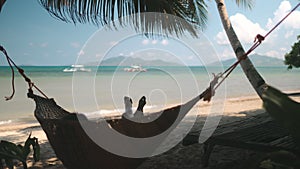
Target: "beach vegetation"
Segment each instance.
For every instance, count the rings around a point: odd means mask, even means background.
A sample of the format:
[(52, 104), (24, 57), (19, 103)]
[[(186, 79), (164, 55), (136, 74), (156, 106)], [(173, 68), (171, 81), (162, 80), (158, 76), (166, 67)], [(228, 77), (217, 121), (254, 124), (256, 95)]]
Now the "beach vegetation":
[(298, 68), (300, 67), (300, 35), (298, 35), (297, 38), (298, 41), (294, 43), (290, 52), (286, 54), (285, 55), (285, 60), (284, 62), (287, 66), (288, 64), (288, 69), (292, 69), (293, 67)]
[(287, 151), (281, 150), (282, 151), (278, 151), (270, 153), (260, 164), (259, 168), (262, 169), (295, 169), (300, 167), (299, 157), (292, 153)]
[(39, 140), (35, 137), (31, 138), (31, 133), (25, 142), (24, 145), (24, 146), (7, 141), (3, 140), (1, 140), (0, 145), (0, 167), (3, 168), (4, 168), (4, 163), (9, 169), (13, 169), (14, 165), (14, 160), (17, 160), (21, 162), (23, 166), (24, 169), (28, 169), (26, 161), (31, 151), (30, 150), (31, 146), (33, 150), (33, 158), (35, 162), (40, 160), (40, 147), (38, 141)]

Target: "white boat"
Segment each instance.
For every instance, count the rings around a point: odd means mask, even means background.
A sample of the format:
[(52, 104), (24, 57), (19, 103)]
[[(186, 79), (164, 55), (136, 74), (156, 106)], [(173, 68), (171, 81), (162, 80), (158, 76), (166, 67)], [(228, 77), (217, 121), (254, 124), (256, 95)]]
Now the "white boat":
[(129, 72), (145, 72), (148, 70), (144, 68), (143, 68), (139, 65), (133, 65), (127, 68), (124, 68), (124, 71)]
[(91, 72), (91, 69), (83, 67), (85, 66), (83, 65), (71, 65), (71, 67), (67, 68), (64, 69), (63, 72)]

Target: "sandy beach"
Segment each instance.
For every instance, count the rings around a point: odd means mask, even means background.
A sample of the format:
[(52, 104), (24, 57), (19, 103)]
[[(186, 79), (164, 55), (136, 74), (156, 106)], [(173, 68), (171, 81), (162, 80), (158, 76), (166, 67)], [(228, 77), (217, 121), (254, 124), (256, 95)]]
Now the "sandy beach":
[[(41, 159), (39, 162), (33, 163), (32, 154), (29, 158), (27, 163), (30, 168), (38, 168), (57, 169), (64, 168), (61, 161), (57, 159), (54, 152), (49, 143), (45, 134), (41, 128), (38, 122), (32, 123), (16, 122), (18, 123), (0, 124), (0, 136), (1, 140), (7, 140), (16, 143), (23, 144), (30, 132), (33, 137), (37, 137), (41, 146)], [(185, 147), (179, 144), (165, 153), (152, 157), (145, 161), (138, 169), (169, 168), (175, 169), (178, 168), (184, 169), (191, 168), (201, 168), (202, 145), (200, 144), (196, 144)], [(252, 164), (257, 164), (266, 154), (239, 149), (217, 146), (213, 152), (210, 161), (210, 166), (207, 168), (214, 168), (223, 169), (234, 166), (234, 168), (250, 168), (249, 161)], [(220, 123), (221, 124), (227, 123), (247, 117), (256, 115), (265, 112), (262, 108), (262, 101), (256, 96), (246, 96), (248, 97), (236, 98), (230, 98), (225, 101), (224, 113)], [(204, 113), (200, 116), (206, 116), (205, 112), (209, 110), (209, 104), (201, 102), (199, 105)], [(300, 101), (300, 97), (293, 97), (293, 99), (299, 102)], [(17, 168), (22, 168), (20, 163)]]
[[(300, 169), (300, 60), (300, 1), (285, 0), (269, 1), (238, 1), (228, 2), (224, 0), (208, 1), (107, 1), (100, 0), (68, 1), (39, 0), (35, 1), (14, 1), (0, 0), (0, 153), (0, 169), (171, 169)], [(285, 97), (290, 96), (295, 102)]]

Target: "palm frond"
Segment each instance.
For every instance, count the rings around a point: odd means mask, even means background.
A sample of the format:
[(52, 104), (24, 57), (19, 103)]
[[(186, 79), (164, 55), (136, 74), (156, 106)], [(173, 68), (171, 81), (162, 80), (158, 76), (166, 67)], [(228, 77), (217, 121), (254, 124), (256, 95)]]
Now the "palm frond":
[[(207, 5), (205, 4), (205, 0), (39, 0), (41, 4), (50, 14), (59, 19), (66, 22), (81, 23), (91, 23), (97, 25), (115, 24), (117, 22), (123, 25), (129, 24), (133, 25), (135, 29), (144, 32), (151, 32), (155, 30), (163, 33), (180, 35), (185, 31), (189, 31), (193, 36), (197, 36), (195, 24), (201, 28), (205, 27), (207, 19)], [(170, 15), (180, 17), (177, 19), (170, 19)], [(131, 15), (134, 15), (131, 20), (127, 17)], [(150, 15), (146, 15), (146, 13), (150, 12), (152, 13)], [(170, 14), (169, 16), (165, 14)]]
[(241, 6), (247, 9), (252, 9), (252, 7), (253, 7), (255, 2), (254, 1), (256, 0), (235, 0), (236, 4), (239, 6)]

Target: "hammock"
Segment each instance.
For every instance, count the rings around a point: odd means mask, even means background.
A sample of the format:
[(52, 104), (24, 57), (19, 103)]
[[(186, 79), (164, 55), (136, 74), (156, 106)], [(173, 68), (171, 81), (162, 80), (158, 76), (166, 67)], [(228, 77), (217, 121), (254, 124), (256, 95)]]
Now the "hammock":
[[(57, 156), (67, 168), (78, 169), (82, 168), (99, 169), (97, 168), (132, 169), (136, 168), (147, 158), (130, 158), (116, 155), (105, 150), (95, 143), (86, 133), (80, 124), (79, 119), (85, 123), (87, 123), (95, 129), (94, 133), (99, 133), (98, 129), (99, 123), (90, 121), (86, 119), (84, 115), (72, 113), (69, 112), (60, 107), (53, 99), (46, 98), (33, 94), (32, 90), (29, 90), (28, 97), (34, 100), (36, 104), (36, 108), (34, 114), (45, 132), (49, 141)], [(166, 131), (166, 130), (173, 131), (168, 128), (177, 125), (196, 103), (209, 93), (211, 92), (210, 87), (201, 94), (183, 105), (179, 105), (153, 114), (147, 117), (152, 122), (146, 123), (137, 123), (126, 118), (108, 119), (100, 123), (104, 123), (111, 126), (112, 130), (116, 130), (121, 133), (128, 136), (138, 138), (145, 138), (154, 136)], [(289, 130), (299, 144), (300, 137), (297, 132), (300, 127), (299, 123), (300, 117), (299, 113), (300, 108), (300, 104), (290, 99), (287, 95), (272, 87), (268, 86), (264, 92), (263, 97), (264, 106), (268, 113), (277, 120)], [(134, 145), (130, 148), (134, 151), (135, 147)]]
[[(36, 108), (34, 114), (37, 119), (41, 125), (48, 138), (49, 142), (54, 150), (56, 155), (63, 163), (65, 167), (75, 169), (90, 168), (88, 169), (107, 168), (114, 168), (118, 169), (125, 168), (135, 168), (145, 159), (140, 159), (128, 158), (116, 155), (109, 152), (103, 149), (98, 145), (90, 139), (83, 129), (78, 119), (80, 117), (73, 113), (70, 113), (57, 105), (53, 99), (49, 99), (38, 96), (32, 93), (28, 93), (28, 97), (34, 99), (36, 104)], [(97, 123), (89, 121), (85, 121), (97, 129)]]
[[(101, 168), (126, 169), (136, 168), (147, 158), (129, 158), (116, 155), (105, 150), (91, 140), (82, 127), (80, 123), (83, 121), (93, 128), (95, 133), (99, 133), (98, 129), (99, 123), (95, 122), (89, 121), (82, 115), (73, 113), (70, 113), (59, 106), (54, 100), (38, 96), (29, 91), (28, 93), (28, 97), (33, 99), (36, 104), (34, 114), (45, 132), (49, 141), (57, 156), (67, 168), (78, 169), (82, 168), (97, 169)], [(115, 119), (107, 119), (106, 121), (100, 122), (111, 126), (112, 130), (116, 130), (121, 133), (128, 136), (138, 138), (145, 138), (154, 136), (166, 131), (168, 132), (172, 131), (171, 125), (176, 126), (197, 102), (204, 97), (206, 93), (210, 91), (209, 89), (185, 104), (173, 107), (162, 111), (162, 113), (158, 112), (147, 117), (154, 120), (148, 123), (140, 123), (134, 122), (125, 118)], [(130, 148), (134, 151), (135, 147), (134, 145)]]
[[(215, 75), (208, 88), (199, 95), (184, 104), (172, 107), (142, 118), (147, 118), (148, 123), (141, 123), (132, 121), (126, 118), (108, 119), (98, 122), (89, 121), (85, 116), (81, 114), (71, 113), (65, 110), (61, 107), (51, 98), (49, 98), (25, 75), (24, 70), (17, 66), (9, 56), (4, 48), (0, 45), (0, 50), (4, 53), (12, 70), (12, 87), (13, 91), (11, 96), (5, 97), (7, 101), (13, 98), (15, 92), (14, 83), (14, 71), (13, 66), (17, 68), (18, 71), (28, 84), (29, 87), (27, 96), (35, 101), (36, 106), (34, 114), (46, 134), (49, 141), (57, 156), (67, 168), (78, 169), (86, 168), (93, 169), (105, 168), (122, 169), (133, 169), (138, 167), (146, 158), (131, 158), (117, 155), (104, 149), (94, 142), (82, 127), (82, 123), (89, 126), (93, 133), (101, 133), (101, 128), (103, 125), (129, 137), (138, 138), (148, 138), (162, 134), (165, 134), (161, 138), (150, 146), (153, 147), (153, 152), (164, 140), (199, 100), (210, 101), (215, 92), (216, 86), (221, 75)], [(33, 87), (44, 96), (43, 97), (33, 94)], [(136, 145), (131, 145), (130, 150), (135, 151), (142, 151), (136, 148)]]
[(291, 99), (287, 94), (283, 93), (277, 89), (270, 86), (268, 86), (262, 96), (263, 102), (263, 106), (265, 109), (280, 125), (289, 130), (290, 133), (293, 137), (298, 147), (300, 147), (300, 132), (299, 134), (300, 125), (299, 120), (300, 122), (300, 103), (297, 102)]

